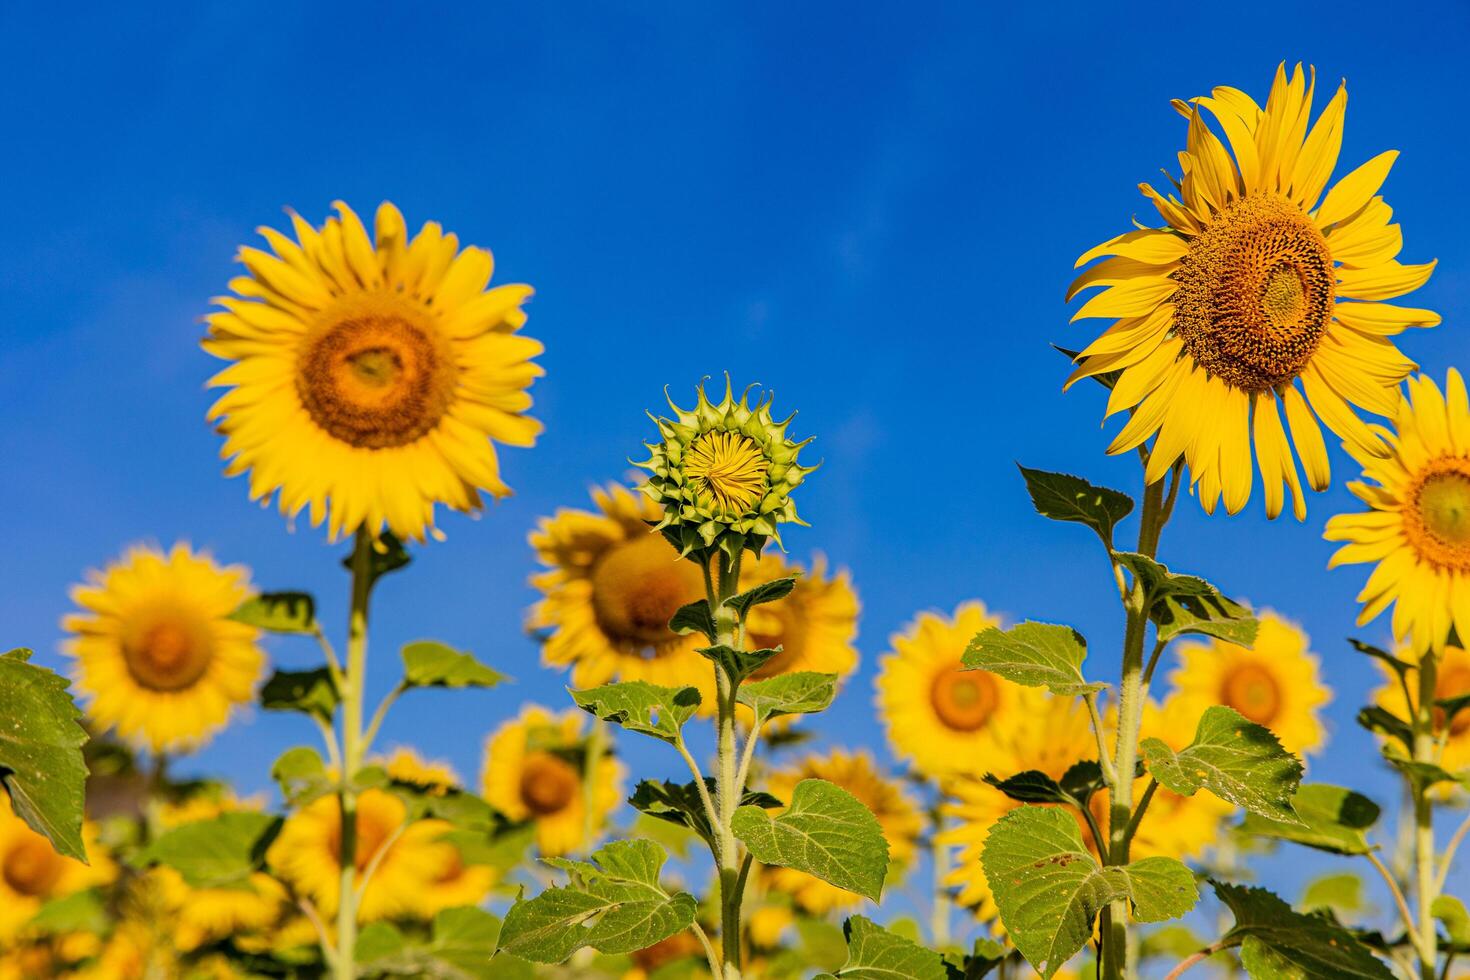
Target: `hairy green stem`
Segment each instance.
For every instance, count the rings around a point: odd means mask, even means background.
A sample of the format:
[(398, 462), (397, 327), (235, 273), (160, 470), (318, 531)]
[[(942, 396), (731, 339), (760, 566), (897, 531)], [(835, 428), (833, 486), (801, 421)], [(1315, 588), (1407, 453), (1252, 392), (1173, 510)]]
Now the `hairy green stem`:
[[(735, 722), (736, 682), (718, 663), (715, 667), (717, 692), (717, 758), (715, 803), (719, 820), (715, 829), (718, 845), (717, 859), (721, 890), (721, 943), (726, 979), (739, 978), (741, 956), (740, 911), (744, 881), (739, 864), (739, 847), (731, 829), (732, 818), (740, 798)], [(737, 649), (740, 641), (738, 615), (726, 602), (737, 593), (742, 553), (738, 552), (733, 559), (721, 553), (715, 591), (709, 598), (716, 629), (716, 644)]]
[[(1437, 872), (1434, 846), (1433, 805), (1427, 780), (1413, 774), (1411, 781), (1414, 809), (1414, 880), (1418, 920), (1417, 953), (1421, 977), (1425, 980), (1434, 980), (1436, 973), (1437, 946), (1435, 921), (1432, 912), (1432, 905), (1437, 896)], [(1435, 762), (1436, 742), (1434, 731), (1434, 704), (1437, 681), (1437, 664), (1435, 654), (1427, 650), (1419, 660), (1419, 690), (1413, 726), (1414, 742), (1413, 758), (1417, 762), (1429, 764)]]
[(340, 877), (338, 898), (335, 973), (337, 980), (356, 980), (355, 954), (358, 900), (356, 883), (357, 815), (358, 795), (354, 782), (363, 760), (363, 708), (365, 683), (372, 538), (366, 530), (359, 528), (351, 561), (352, 579), (345, 680), (341, 688), (342, 766), (339, 776), (340, 825), (339, 842)]

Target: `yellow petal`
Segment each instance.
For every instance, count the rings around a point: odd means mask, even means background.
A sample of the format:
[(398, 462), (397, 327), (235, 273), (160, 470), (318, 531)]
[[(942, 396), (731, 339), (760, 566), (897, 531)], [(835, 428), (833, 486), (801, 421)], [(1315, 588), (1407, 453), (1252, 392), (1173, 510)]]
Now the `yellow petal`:
[(1314, 218), (1318, 227), (1323, 228), (1347, 218), (1369, 203), (1381, 187), (1398, 155), (1398, 151), (1390, 150), (1382, 153), (1363, 164), (1344, 177), (1330, 190)]

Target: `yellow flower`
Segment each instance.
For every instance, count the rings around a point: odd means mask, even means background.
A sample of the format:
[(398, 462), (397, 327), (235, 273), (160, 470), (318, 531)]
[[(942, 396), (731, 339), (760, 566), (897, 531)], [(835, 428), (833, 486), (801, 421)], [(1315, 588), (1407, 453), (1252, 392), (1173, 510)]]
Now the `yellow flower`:
[[(434, 819), (419, 820), (404, 826), (409, 814), (403, 800), (383, 790), (371, 789), (358, 796), (355, 866), (360, 877), (373, 862), (377, 864), (359, 905), (359, 918), (363, 922), (414, 914), (423, 902), (424, 895), (448, 869), (454, 849), (439, 839), (451, 828), (446, 821)], [(324, 917), (336, 915), (340, 883), (341, 813), (337, 796), (324, 796), (289, 817), (267, 853), (268, 865), (299, 893), (311, 899)]]
[[(835, 749), (824, 755), (811, 755), (790, 767), (772, 773), (764, 788), (783, 801), (790, 801), (797, 784), (805, 779), (825, 779), (848, 791), (866, 806), (877, 819), (889, 844), (890, 871), (903, 869), (914, 857), (923, 823), (919, 809), (898, 780), (881, 770), (868, 752)], [(809, 913), (820, 915), (831, 911), (858, 908), (865, 899), (793, 868), (764, 867), (761, 873), (769, 889), (791, 895), (796, 904)]]
[[(1078, 266), (1109, 255), (1075, 279), (1067, 298), (1088, 287), (1103, 286), (1073, 317), (1117, 318), (1115, 323), (1080, 354), (1070, 384), (1082, 377), (1120, 371), (1106, 414), (1135, 410), (1107, 451), (1126, 453), (1155, 436), (1145, 480), (1155, 482), (1183, 455), (1204, 508), (1211, 513), (1221, 498), (1231, 514), (1244, 508), (1252, 488), (1252, 443), (1260, 469), (1268, 517), (1283, 509), (1283, 479), (1290, 490), (1297, 519), (1305, 517), (1305, 502), (1279, 403), (1310, 487), (1321, 491), (1331, 483), (1328, 460), (1317, 418), (1363, 456), (1383, 456), (1383, 444), (1354, 408), (1392, 416), (1398, 402), (1394, 387), (1415, 368), (1388, 339), (1408, 327), (1437, 325), (1439, 314), (1380, 302), (1410, 292), (1426, 282), (1436, 263), (1403, 266), (1396, 260), (1403, 237), (1379, 191), (1398, 152), (1386, 151), (1345, 176), (1323, 196), (1341, 147), (1346, 96), (1345, 82), (1308, 130), (1316, 79), (1280, 66), (1264, 110), (1241, 90), (1226, 87), (1174, 107), (1189, 120), (1178, 199), (1140, 184), (1166, 225), (1127, 232), (1081, 255)], [(1203, 110), (1208, 110), (1226, 136), (1224, 143), (1209, 129)]]
[[(649, 946), (630, 954), (631, 968), (622, 974), (622, 980), (647, 980), (659, 974), (662, 968), (696, 958), (701, 965), (705, 962), (703, 946), (690, 930), (686, 929)], [(704, 971), (693, 973), (694, 976), (704, 976)], [(681, 976), (691, 975), (686, 971), (680, 971)]]
[(956, 902), (970, 908), (983, 922), (996, 918), (997, 911), (979, 859), (992, 824), (1020, 804), (980, 779), (988, 770), (1003, 778), (1027, 770), (1038, 770), (1058, 780), (1077, 760), (1096, 757), (1096, 744), (1087, 713), (1078, 699), (1052, 697), (1033, 687), (1018, 690), (1013, 717), (996, 731), (997, 755), (972, 759), (973, 772), (943, 783), (950, 800), (942, 808), (947, 827), (937, 838), (939, 845), (958, 848), (958, 855), (943, 884), (956, 890)]
[(962, 653), (976, 634), (1001, 622), (979, 602), (962, 603), (951, 618), (928, 612), (920, 614), (906, 631), (889, 639), (893, 651), (882, 656), (876, 681), (878, 709), (893, 753), (927, 776), (938, 777), (978, 767), (999, 771), (1009, 767), (1001, 750), (1003, 734), (1017, 712), (1022, 688), (986, 671), (961, 671)]
[[(1459, 772), (1470, 767), (1470, 710), (1462, 710), (1449, 723), (1447, 731), (1444, 710), (1436, 708), (1434, 714), (1434, 731), (1437, 739), (1443, 739), (1443, 748), (1437, 763), (1450, 772)], [(1470, 694), (1470, 653), (1459, 647), (1447, 646), (1439, 653), (1434, 698), (1438, 700)], [(1387, 665), (1374, 659), (1385, 676), (1385, 683), (1374, 692), (1374, 702), (1406, 721), (1410, 718), (1411, 712), (1398, 679)], [(1411, 651), (1403, 651), (1401, 655), (1411, 660), (1416, 659)], [(1411, 677), (1410, 682), (1417, 696), (1416, 680)]]
[(412, 784), (422, 788), (435, 795), (444, 795), (448, 790), (460, 788), (461, 780), (451, 765), (445, 762), (424, 760), (412, 747), (398, 746), (387, 757), (378, 761), (391, 779)]
[(89, 716), (98, 726), (158, 752), (191, 748), (202, 744), (227, 723), (235, 706), (251, 702), (265, 659), (257, 644), (258, 630), (227, 618), (251, 593), (248, 570), (241, 566), (220, 567), (206, 554), (192, 552), (186, 544), (178, 544), (167, 554), (150, 547), (136, 547), (102, 571), (89, 573), (89, 584), (73, 587), (72, 600), (84, 611), (65, 616), (62, 626), (72, 635), (63, 649), (76, 660), (76, 686), (86, 700)]
[(233, 295), (214, 300), (223, 309), (209, 314), (205, 351), (233, 363), (210, 380), (211, 386), (230, 388), (208, 412), (223, 435), (228, 476), (250, 471), (250, 498), (268, 500), (276, 494), (282, 514), (294, 515), (307, 507), (313, 527), (326, 520), (332, 540), (363, 527), (375, 534), (385, 523), (397, 536), (421, 540), (433, 528), (436, 503), (472, 513), (482, 506), (480, 490), (501, 498), (511, 492), (501, 479), (495, 444), (531, 446), (542, 426), (524, 414), (532, 403), (527, 389), (544, 371), (532, 361), (543, 345), (515, 333), (527, 321), (521, 306), (533, 291), (523, 284), (487, 288), (494, 267), (491, 252), (474, 246), (460, 250), (458, 238), (431, 221), (410, 241), (401, 212), (389, 202), (379, 207), (371, 240), (359, 217), (341, 201), (320, 230), (291, 213), (297, 242), (268, 227), (259, 229), (275, 254), (245, 246), (238, 255), (248, 274), (231, 280)]
[(47, 839), (33, 831), (23, 820), (13, 814), (7, 797), (0, 793), (0, 944), (9, 943), (46, 902), (110, 881), (116, 874), (115, 866), (96, 841), (95, 830), (89, 822), (84, 827), (84, 838), (90, 865), (58, 854)]
[(1348, 484), (1351, 491), (1369, 506), (1367, 512), (1332, 516), (1323, 535), (1329, 540), (1347, 542), (1331, 558), (1329, 567), (1354, 563), (1377, 563), (1357, 601), (1364, 604), (1357, 622), (1365, 625), (1393, 603), (1392, 628), (1396, 640), (1409, 642), (1415, 650), (1443, 649), (1453, 625), (1462, 641), (1470, 641), (1470, 470), (1470, 404), (1460, 372), (1450, 368), (1443, 394), (1433, 380), (1422, 375), (1409, 379), (1407, 394), (1399, 397), (1394, 433), (1384, 432), (1390, 450), (1387, 458), (1378, 459), (1347, 445), (1363, 466), (1365, 481)]
[[(552, 857), (579, 852), (594, 843), (587, 839), (586, 792), (583, 781), (585, 742), (581, 733), (586, 715), (574, 708), (558, 716), (537, 705), (525, 705), (517, 718), (503, 724), (487, 741), (482, 781), (485, 799), (513, 822), (532, 821), (541, 854)], [(609, 754), (604, 754), (597, 767), (592, 795), (594, 834), (605, 825), (609, 813), (621, 802), (621, 765)]]
[(797, 580), (793, 591), (781, 600), (752, 607), (747, 620), (748, 645), (755, 649), (781, 647), (783, 652), (762, 664), (751, 676), (755, 680), (792, 672), (807, 671), (845, 676), (856, 669), (860, 657), (855, 646), (859, 602), (846, 570), (829, 577), (825, 557), (817, 555), (809, 570), (773, 551), (754, 561), (747, 560), (741, 571), (741, 589), (748, 589), (777, 579), (793, 577)]
[(1260, 614), (1260, 629), (1253, 648), (1247, 649), (1218, 639), (1178, 644), (1179, 664), (1168, 676), (1173, 689), (1164, 706), (1165, 722), (1158, 735), (1172, 745), (1175, 740), (1163, 732), (1176, 734), (1185, 740), (1175, 748), (1184, 748), (1205, 710), (1212, 705), (1227, 705), (1247, 719), (1270, 729), (1288, 751), (1301, 756), (1322, 749), (1326, 733), (1320, 715), (1331, 698), (1331, 691), (1320, 681), (1318, 657), (1309, 650), (1309, 638), (1301, 628), (1270, 611)]

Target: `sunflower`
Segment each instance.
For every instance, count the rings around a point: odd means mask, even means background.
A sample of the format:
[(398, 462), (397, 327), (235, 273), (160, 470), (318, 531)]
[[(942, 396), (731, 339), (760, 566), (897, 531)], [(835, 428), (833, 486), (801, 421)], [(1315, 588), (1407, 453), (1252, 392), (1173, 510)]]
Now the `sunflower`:
[(891, 652), (882, 656), (876, 681), (877, 704), (893, 754), (927, 776), (942, 777), (967, 770), (1006, 769), (1001, 749), (1003, 733), (1018, 709), (1022, 688), (989, 672), (961, 670), (961, 658), (966, 647), (978, 632), (1001, 623), (981, 602), (966, 602), (957, 607), (952, 617), (930, 612), (921, 613), (906, 630), (890, 638)]
[(782, 578), (796, 578), (794, 590), (780, 601), (752, 606), (747, 621), (747, 636), (752, 647), (771, 649), (781, 646), (782, 652), (764, 663), (750, 676), (755, 680), (792, 672), (807, 671), (845, 676), (857, 669), (859, 657), (855, 644), (860, 606), (848, 573), (844, 570), (829, 576), (825, 557), (816, 555), (809, 570), (774, 551), (743, 565), (740, 586), (744, 590)]
[[(1462, 710), (1446, 723), (1445, 711), (1437, 707), (1434, 712), (1434, 735), (1444, 744), (1437, 763), (1443, 768), (1454, 773), (1470, 770), (1470, 710)], [(1446, 646), (1438, 656), (1434, 698), (1438, 700), (1470, 694), (1470, 653), (1460, 647)], [(1374, 702), (1405, 720), (1412, 716), (1402, 686), (1388, 665), (1375, 660), (1385, 677), (1385, 683), (1374, 692)], [(1413, 653), (1404, 651), (1412, 659)]]
[[(579, 852), (588, 846), (586, 808), (588, 795), (583, 781), (586, 751), (582, 730), (585, 714), (572, 708), (558, 716), (537, 705), (525, 705), (517, 718), (506, 722), (487, 740), (482, 782), (486, 801), (514, 822), (530, 821), (534, 824), (537, 844), (543, 856), (556, 856)], [(598, 763), (592, 796), (594, 833), (604, 826), (610, 813), (621, 801), (622, 766), (609, 754), (604, 754)]]
[(460, 788), (462, 780), (448, 762), (424, 760), (412, 747), (398, 746), (388, 756), (377, 761), (391, 779), (421, 787), (432, 795), (443, 795), (451, 790)]
[[(1319, 419), (1364, 457), (1383, 456), (1383, 442), (1356, 414), (1355, 407), (1387, 416), (1396, 410), (1395, 386), (1415, 367), (1388, 339), (1411, 326), (1436, 326), (1441, 318), (1431, 311), (1384, 304), (1425, 283), (1436, 264), (1402, 265), (1396, 259), (1403, 240), (1390, 208), (1377, 195), (1398, 153), (1386, 151), (1345, 176), (1323, 196), (1341, 147), (1346, 96), (1345, 82), (1308, 130), (1316, 79), (1281, 65), (1264, 110), (1242, 91), (1227, 87), (1174, 107), (1189, 120), (1177, 199), (1140, 184), (1166, 225), (1127, 232), (1081, 255), (1077, 266), (1111, 255), (1078, 276), (1068, 294), (1103, 285), (1073, 318), (1116, 318), (1116, 322), (1079, 354), (1069, 385), (1083, 377), (1119, 371), (1106, 414), (1135, 410), (1107, 452), (1128, 452), (1155, 436), (1145, 479), (1152, 484), (1183, 455), (1204, 508), (1211, 513), (1222, 497), (1230, 514), (1246, 506), (1252, 487), (1251, 443), (1260, 469), (1268, 517), (1283, 510), (1283, 479), (1292, 494), (1294, 514), (1304, 520), (1305, 500), (1280, 413), (1282, 409), (1309, 486), (1322, 491), (1331, 480)], [(1223, 142), (1209, 129), (1203, 109), (1212, 114), (1227, 139)]]
[(252, 593), (248, 570), (242, 566), (220, 567), (206, 553), (194, 553), (182, 542), (166, 554), (152, 547), (136, 546), (102, 572), (88, 572), (89, 583), (72, 588), (72, 599), (83, 611), (64, 617), (62, 627), (72, 634), (63, 649), (76, 660), (75, 677), (93, 722), (157, 753), (200, 746), (227, 723), (235, 706), (250, 702), (265, 664), (256, 629), (227, 618)]
[[(865, 805), (877, 819), (888, 843), (890, 873), (901, 872), (914, 858), (924, 821), (918, 807), (899, 781), (880, 769), (869, 752), (835, 749), (824, 755), (811, 755), (791, 766), (772, 773), (765, 788), (781, 800), (789, 801), (798, 783), (806, 779), (823, 779), (845, 789)], [(797, 906), (809, 913), (819, 915), (835, 910), (847, 910), (859, 907), (864, 900), (861, 896), (794, 869), (768, 866), (760, 872), (770, 890), (790, 894)]]
[(936, 838), (938, 845), (958, 848), (958, 859), (942, 883), (954, 889), (957, 903), (969, 907), (982, 922), (996, 918), (997, 911), (981, 865), (981, 854), (992, 825), (1013, 808), (1021, 805), (981, 779), (986, 769), (1003, 778), (1027, 770), (1038, 770), (1058, 780), (1077, 760), (1096, 756), (1096, 745), (1088, 716), (1079, 699), (1052, 697), (1035, 688), (1018, 689), (1011, 719), (996, 731), (996, 753), (972, 760), (977, 771), (945, 780), (944, 785), (948, 798), (941, 810), (946, 828)]
[(1357, 601), (1364, 604), (1357, 621), (1364, 626), (1393, 603), (1392, 628), (1395, 638), (1419, 651), (1444, 649), (1452, 627), (1463, 642), (1470, 641), (1470, 470), (1470, 403), (1461, 374), (1451, 367), (1443, 394), (1433, 380), (1422, 375), (1410, 379), (1399, 401), (1394, 432), (1384, 431), (1390, 454), (1381, 460), (1348, 447), (1363, 465), (1365, 481), (1350, 483), (1348, 488), (1369, 506), (1366, 512), (1333, 516), (1326, 525), (1326, 540), (1347, 542), (1330, 558), (1329, 567), (1354, 563), (1377, 563)]
[(259, 228), (274, 253), (243, 247), (238, 255), (248, 274), (230, 281), (233, 296), (218, 297), (203, 348), (232, 364), (211, 379), (210, 386), (230, 388), (208, 412), (224, 437), (228, 476), (250, 471), (251, 499), (277, 498), (282, 513), (291, 516), (308, 507), (313, 527), (326, 520), (332, 540), (361, 528), (376, 533), (385, 523), (396, 535), (421, 541), (434, 527), (434, 506), (441, 503), (465, 512), (481, 509), (481, 489), (499, 498), (510, 493), (500, 476), (495, 444), (531, 446), (542, 426), (524, 414), (532, 404), (527, 389), (544, 371), (532, 361), (543, 345), (515, 333), (527, 321), (521, 306), (533, 292), (528, 285), (508, 285), (486, 290), (494, 267), (491, 252), (474, 246), (460, 250), (458, 239), (430, 221), (409, 241), (401, 212), (389, 202), (379, 206), (372, 240), (356, 214), (341, 201), (320, 230), (291, 213), (297, 241), (269, 228)]
[(89, 822), (83, 829), (89, 864), (58, 854), (47, 839), (34, 831), (12, 812), (7, 795), (0, 794), (0, 944), (9, 943), (46, 902), (111, 880), (116, 875), (116, 867), (97, 843), (95, 829)]
[[(369, 789), (357, 797), (356, 869), (360, 877), (375, 860), (377, 864), (359, 903), (359, 919), (363, 922), (415, 914), (427, 892), (449, 867), (453, 849), (439, 840), (452, 826), (437, 818), (408, 822), (408, 808), (399, 797), (381, 789)], [(340, 885), (341, 811), (337, 796), (324, 796), (288, 817), (266, 855), (269, 866), (297, 892), (311, 899), (324, 917), (336, 914)]]
[(1333, 695), (1320, 679), (1318, 657), (1310, 651), (1310, 639), (1300, 627), (1269, 611), (1259, 614), (1260, 628), (1253, 648), (1246, 648), (1213, 638), (1204, 643), (1190, 642), (1178, 644), (1179, 664), (1168, 676), (1173, 690), (1163, 706), (1164, 723), (1158, 736), (1173, 744), (1166, 732), (1191, 738), (1204, 711), (1215, 704), (1230, 707), (1249, 720), (1270, 729), (1288, 751), (1300, 756), (1321, 750), (1327, 736), (1320, 716)]

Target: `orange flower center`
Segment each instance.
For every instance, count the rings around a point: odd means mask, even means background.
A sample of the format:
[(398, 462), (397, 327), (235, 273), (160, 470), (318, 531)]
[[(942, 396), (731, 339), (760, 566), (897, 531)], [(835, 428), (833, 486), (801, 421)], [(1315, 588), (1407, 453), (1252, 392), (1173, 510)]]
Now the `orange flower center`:
[(213, 636), (207, 625), (190, 612), (169, 605), (142, 612), (124, 632), (121, 642), (123, 658), (130, 675), (138, 685), (149, 690), (167, 692), (187, 689), (197, 683), (207, 670), (214, 654)]
[(1188, 252), (1173, 276), (1180, 285), (1172, 297), (1175, 308), (1175, 327), (1187, 353), (1206, 370), (1239, 389), (1260, 393), (1290, 382), (1309, 364), (1331, 319), (1335, 301), (1336, 274), (1327, 242), (1309, 218), (1297, 206), (1269, 194), (1252, 194), (1217, 213), (1210, 227), (1190, 240)]
[(1403, 513), (1405, 535), (1422, 559), (1441, 568), (1463, 571), (1470, 570), (1470, 460), (1462, 457), (1442, 457), (1429, 463), (1411, 489)]
[[(1458, 664), (1451, 667), (1441, 667), (1436, 684), (1436, 699), (1453, 698), (1470, 693), (1470, 666)], [(1462, 709), (1450, 723), (1449, 729), (1451, 737), (1458, 737), (1470, 730), (1470, 709)], [(1443, 728), (1445, 719), (1443, 709), (1435, 708), (1435, 722), (1436, 728)]]
[(11, 891), (23, 896), (42, 897), (49, 895), (56, 886), (65, 870), (64, 860), (41, 838), (26, 836), (15, 841), (0, 864), (0, 876)]
[(658, 532), (650, 532), (616, 546), (596, 562), (591, 575), (593, 611), (599, 627), (612, 640), (636, 647), (651, 657), (664, 652), (668, 643), (677, 637), (669, 628), (669, 621), (680, 607), (704, 595), (701, 573), (694, 563), (680, 558)]
[(999, 693), (996, 681), (990, 674), (982, 671), (963, 671), (956, 669), (948, 669), (936, 675), (931, 686), (931, 702), (938, 717), (948, 727), (959, 732), (974, 732), (985, 726), (997, 706)]
[(389, 294), (363, 293), (347, 298), (325, 313), (303, 340), (297, 365), (296, 388), (302, 404), (315, 423), (336, 439), (358, 448), (379, 449), (414, 443), (437, 426), (451, 402), (457, 375), (453, 354), (426, 312), (404, 299)]
[(749, 514), (763, 496), (767, 486), (768, 461), (758, 444), (751, 437), (735, 432), (712, 430), (698, 437), (684, 455), (683, 472), (698, 501), (724, 516), (737, 517)]
[(1282, 704), (1282, 693), (1275, 677), (1267, 669), (1255, 664), (1242, 664), (1229, 671), (1224, 679), (1220, 692), (1220, 700), (1250, 721), (1267, 726), (1278, 717)]
[(528, 754), (523, 763), (520, 785), (520, 795), (523, 803), (534, 816), (543, 817), (558, 813), (567, 808), (573, 801), (580, 788), (580, 776), (570, 763), (557, 756), (545, 751), (536, 751)]

